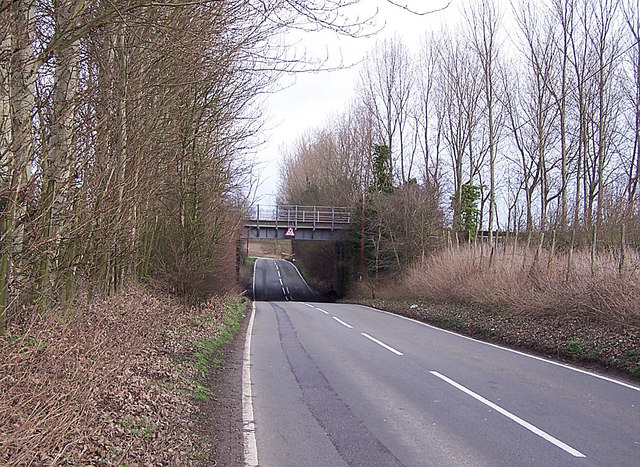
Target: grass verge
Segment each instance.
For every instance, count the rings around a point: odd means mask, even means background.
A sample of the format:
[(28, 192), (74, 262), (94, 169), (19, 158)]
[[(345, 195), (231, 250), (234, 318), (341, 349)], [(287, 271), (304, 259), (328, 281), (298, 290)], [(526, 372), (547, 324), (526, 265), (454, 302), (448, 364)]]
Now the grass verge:
[[(240, 328), (242, 320), (247, 310), (248, 299), (243, 298), (230, 301), (224, 305), (227, 313), (223, 320), (222, 324), (218, 326), (210, 337), (204, 338), (199, 338), (196, 342), (194, 352), (192, 356), (192, 364), (201, 376), (206, 376), (224, 361), (220, 357), (221, 350), (230, 343)], [(200, 386), (196, 384), (196, 390), (193, 397), (199, 400), (206, 400), (203, 394), (203, 391), (198, 389)]]

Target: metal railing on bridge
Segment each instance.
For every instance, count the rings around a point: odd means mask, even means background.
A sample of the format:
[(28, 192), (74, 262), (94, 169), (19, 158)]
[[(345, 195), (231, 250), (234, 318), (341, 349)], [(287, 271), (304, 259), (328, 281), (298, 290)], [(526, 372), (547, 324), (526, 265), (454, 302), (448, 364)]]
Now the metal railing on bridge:
[(346, 207), (320, 206), (278, 205), (256, 205), (247, 211), (244, 219), (259, 229), (262, 226), (267, 227), (284, 228), (293, 227), (294, 229), (303, 228), (324, 229), (343, 229), (348, 227), (352, 220), (352, 216), (351, 209)]

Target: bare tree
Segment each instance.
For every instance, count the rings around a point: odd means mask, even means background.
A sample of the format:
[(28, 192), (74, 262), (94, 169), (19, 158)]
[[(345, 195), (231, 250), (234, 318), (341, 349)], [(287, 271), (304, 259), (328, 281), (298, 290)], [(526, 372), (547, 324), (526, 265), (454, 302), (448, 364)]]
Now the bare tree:
[(568, 225), (568, 210), (569, 144), (568, 111), (569, 61), (570, 46), (569, 42), (573, 27), (573, 1), (552, 0), (550, 17), (559, 25), (560, 33), (556, 35), (559, 76), (559, 85), (548, 87), (553, 96), (559, 115), (559, 135), (561, 146), (560, 150), (561, 164), (561, 185), (560, 194), (561, 204), (560, 225), (562, 229), (566, 229)]
[[(532, 164), (525, 164), (529, 176), (534, 175), (532, 182), (525, 181), (528, 204), (532, 202), (533, 189), (539, 185), (540, 213), (540, 230), (547, 229), (549, 203), (561, 193), (553, 195), (550, 191), (550, 180), (552, 176), (552, 170), (556, 165), (556, 161), (552, 160), (552, 152), (557, 132), (557, 121), (559, 110), (555, 104), (552, 91), (555, 87), (555, 59), (556, 51), (553, 25), (545, 21), (545, 16), (540, 21), (534, 13), (533, 6), (530, 1), (523, 1), (516, 16), (526, 47), (526, 78), (520, 111), (526, 119), (522, 124), (515, 125), (513, 115), (511, 118), (513, 130), (524, 160), (528, 158)], [(531, 206), (527, 206), (527, 228), (531, 229), (533, 225)], [(529, 134), (522, 141), (525, 128)]]
[(446, 45), (441, 48), (439, 59), (439, 73), (437, 81), (437, 104), (439, 117), (442, 121), (442, 136), (446, 144), (451, 166), (453, 183), (453, 195), (452, 199), (454, 228), (458, 228), (461, 223), (462, 187), (465, 183), (472, 184), (480, 171), (482, 154), (474, 151), (474, 142), (478, 129), (481, 107), (480, 96), (482, 91), (477, 63), (461, 41), (455, 39), (448, 34), (450, 40), (444, 41)]
[(280, 199), (288, 203), (330, 205), (356, 205), (371, 183), (371, 158), (373, 145), (372, 134), (372, 122), (367, 111), (355, 103), (349, 110), (320, 129), (301, 136), (296, 145), (284, 159), (281, 169)]
[(499, 50), (498, 37), (501, 15), (494, 0), (481, 0), (471, 4), (465, 14), (468, 24), (471, 44), (478, 58), (482, 69), (483, 83), (483, 96), (485, 101), (487, 116), (486, 118), (489, 156), (489, 217), (488, 221), (489, 233), (489, 242), (492, 243), (496, 204), (495, 193), (496, 182), (497, 132), (495, 114), (498, 100), (496, 82), (496, 71), (498, 64), (498, 58)]
[[(389, 175), (394, 176), (394, 159), (398, 160), (400, 164), (399, 178), (403, 184), (408, 179), (405, 167), (405, 143), (406, 132), (409, 120), (409, 106), (414, 80), (414, 74), (409, 56), (405, 47), (399, 39), (395, 38), (377, 43), (374, 54), (369, 55), (362, 69), (358, 86), (358, 92), (361, 99), (373, 118), (376, 125), (378, 142), (386, 146), (391, 150), (392, 162)], [(395, 149), (398, 142), (399, 154)]]
[(627, 28), (633, 42), (628, 48), (627, 59), (627, 79), (626, 94), (629, 105), (629, 127), (631, 128), (630, 143), (631, 148), (629, 157), (626, 163), (626, 170), (628, 182), (625, 190), (629, 209), (637, 202), (638, 186), (640, 179), (640, 3), (636, 0), (627, 0), (624, 5), (624, 15)]
[(281, 73), (306, 68), (280, 41), (282, 31), (292, 28), (331, 28), (342, 34), (358, 35), (368, 27), (370, 18), (350, 20), (342, 10), (358, 0), (307, 1), (291, 0), (227, 0), (220, 2), (173, 0), (161, 3), (139, 0), (100, 2), (83, 0), (25, 1), (0, 2), (0, 311), (0, 333), (4, 332), (7, 313), (20, 312), (20, 306), (36, 300), (43, 305), (72, 297), (78, 284), (89, 290), (116, 291), (128, 277), (154, 274), (174, 281), (176, 290), (188, 293), (189, 283), (215, 284), (217, 267), (227, 267), (221, 258), (233, 257), (233, 237), (239, 226), (238, 189), (248, 171), (245, 155), (251, 152), (260, 117), (256, 97), (270, 88)]
[(436, 104), (436, 89), (438, 77), (441, 42), (437, 38), (434, 33), (424, 37), (418, 61), (418, 101), (416, 115), (416, 132), (421, 134), (419, 140), (424, 159), (425, 183), (435, 187), (439, 192), (442, 181), (443, 169), (441, 158), (442, 149), (441, 145), (443, 128), (443, 119)]
[(2, 108), (3, 113), (0, 117), (3, 127), (0, 151), (2, 162), (3, 189), (2, 250), (0, 261), (0, 333), (4, 332), (5, 309), (16, 297), (17, 291), (25, 280), (26, 266), (24, 259), (25, 241), (25, 224), (27, 220), (27, 209), (32, 193), (34, 153), (34, 136), (32, 130), (31, 118), (35, 103), (35, 93), (37, 64), (34, 58), (35, 24), (35, 3), (30, 1), (15, 1), (1, 10), (2, 23), (8, 26), (4, 33), (2, 44)]

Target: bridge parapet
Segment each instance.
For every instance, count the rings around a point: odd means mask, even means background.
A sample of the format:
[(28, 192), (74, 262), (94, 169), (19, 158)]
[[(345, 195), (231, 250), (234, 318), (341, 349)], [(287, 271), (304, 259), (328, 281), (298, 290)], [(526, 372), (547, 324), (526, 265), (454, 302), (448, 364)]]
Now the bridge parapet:
[(249, 210), (244, 219), (253, 223), (279, 227), (307, 228), (311, 227), (324, 229), (347, 228), (351, 222), (351, 209), (346, 207), (320, 206), (278, 205), (256, 205)]

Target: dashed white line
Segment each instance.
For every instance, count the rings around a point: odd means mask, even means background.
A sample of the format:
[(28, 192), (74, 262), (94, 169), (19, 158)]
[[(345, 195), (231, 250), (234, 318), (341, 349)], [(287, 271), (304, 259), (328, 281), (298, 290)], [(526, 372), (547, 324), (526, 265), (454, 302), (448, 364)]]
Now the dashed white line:
[(319, 311), (320, 311), (325, 314), (328, 315), (329, 315), (329, 312), (326, 311), (318, 307), (314, 307)]
[(344, 326), (350, 329), (353, 329), (353, 326), (352, 326), (338, 318), (334, 316), (332, 318)]
[(243, 422), (244, 454), (244, 466), (258, 466), (257, 446), (255, 432), (255, 422), (253, 409), (251, 383), (250, 364), (250, 350), (252, 331), (255, 314), (255, 301), (252, 307), (252, 312), (248, 326), (246, 337), (243, 357), (242, 378), (242, 400)]
[(361, 333), (361, 335), (383, 347), (395, 354), (401, 356), (405, 355), (392, 347), (369, 335), (365, 333)]
[(503, 415), (530, 431), (567, 452), (575, 457), (586, 458), (584, 454), (561, 441), (515, 415), (506, 410), (460, 384), (441, 374), (436, 371), (430, 371), (430, 373), (451, 385)]
[(467, 340), (526, 357), (566, 369), (602, 380), (622, 386), (636, 391), (640, 391), (640, 386), (635, 386), (628, 383), (582, 369), (534, 355), (523, 352), (492, 343), (483, 341), (452, 331), (440, 328), (421, 321), (384, 310), (374, 308), (362, 305), (356, 305), (362, 308), (395, 317), (401, 319), (413, 322), (422, 326)]

